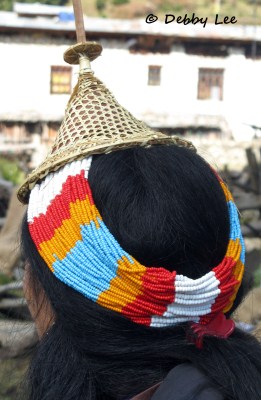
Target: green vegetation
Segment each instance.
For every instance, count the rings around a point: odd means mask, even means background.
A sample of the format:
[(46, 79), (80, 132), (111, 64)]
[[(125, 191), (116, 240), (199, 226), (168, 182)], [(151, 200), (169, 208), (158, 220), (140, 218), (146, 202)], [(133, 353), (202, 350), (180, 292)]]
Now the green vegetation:
[(0, 0), (0, 10), (9, 11), (13, 10), (12, 9), (12, 1), (8, 0)]
[(12, 282), (13, 280), (13, 279), (6, 275), (2, 273), (0, 273), (0, 285), (4, 285)]
[(21, 184), (25, 178), (24, 172), (19, 168), (15, 162), (11, 161), (8, 160), (2, 157), (0, 157), (0, 176), (4, 179), (9, 181), (16, 185)]
[(96, 7), (99, 12), (101, 12), (105, 9), (106, 5), (106, 0), (96, 0)]
[(258, 269), (254, 272), (254, 285), (257, 287), (261, 287), (261, 264)]
[[(0, 0), (0, 10), (10, 11), (13, 9), (13, 5), (14, 1), (12, 0)], [(36, 2), (40, 3), (52, 5), (64, 5), (69, 1), (67, 0), (39, 0)], [(35, 3), (35, 0), (19, 0), (19, 2), (26, 3)]]
[(16, 400), (21, 392), (21, 385), (24, 379), (25, 374), (28, 367), (28, 359), (24, 358), (19, 358), (15, 359), (6, 359), (0, 360), (0, 383), (1, 381), (0, 390), (0, 400)]
[(112, 4), (115, 5), (119, 5), (129, 3), (129, 0), (112, 0)]

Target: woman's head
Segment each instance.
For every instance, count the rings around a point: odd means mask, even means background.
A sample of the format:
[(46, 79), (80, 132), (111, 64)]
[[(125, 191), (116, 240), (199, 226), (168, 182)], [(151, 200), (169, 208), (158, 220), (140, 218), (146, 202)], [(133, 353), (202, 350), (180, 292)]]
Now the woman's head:
[[(28, 211), (28, 217), (30, 232), (39, 252), (57, 278), (98, 303), (128, 316), (134, 307), (142, 308), (146, 300), (149, 309), (155, 305), (155, 313), (161, 316), (160, 305), (173, 303), (174, 284), (177, 298), (179, 295), (178, 280), (186, 276), (186, 285), (193, 286), (190, 291), (186, 291), (185, 297), (198, 288), (189, 279), (196, 279), (204, 276), (221, 262), (228, 246), (229, 218), (227, 203), (221, 185), (213, 171), (203, 159), (192, 151), (182, 148), (166, 146), (148, 149), (137, 148), (98, 157), (69, 165), (51, 178), (47, 177), (32, 193)], [(209, 305), (213, 304), (214, 287), (211, 275), (210, 294), (207, 289), (198, 292), (195, 304), (191, 301), (192, 307), (200, 308), (199, 316), (207, 313), (202, 308), (208, 309)], [(141, 323), (149, 324), (146, 319), (146, 312), (142, 310), (139, 316), (131, 318), (135, 321), (145, 318)], [(150, 290), (150, 285), (156, 285), (159, 278), (161, 283), (158, 289), (160, 293)], [(187, 321), (183, 314), (185, 310), (179, 310), (182, 314), (176, 322)], [(217, 285), (222, 288), (219, 271), (217, 275)], [(147, 296), (153, 296), (154, 300), (148, 301)], [(210, 296), (209, 302), (201, 300)], [(117, 295), (122, 286), (122, 294)], [(158, 305), (156, 297), (159, 293)]]
[[(105, 224), (124, 250), (146, 267), (162, 267), (170, 271), (174, 270), (192, 279), (196, 279), (206, 274), (221, 262), (226, 252), (229, 238), (229, 220), (227, 204), (223, 191), (214, 172), (202, 158), (190, 150), (176, 147), (160, 147), (145, 148), (136, 148), (94, 157), (89, 172), (88, 179), (95, 204), (101, 215)], [(133, 322), (119, 314), (95, 303), (60, 281), (50, 270), (37, 250), (33, 242), (25, 219), (23, 226), (22, 239), (25, 256), (30, 266), (31, 286), (35, 288), (35, 298), (38, 298), (42, 288), (51, 307), (55, 322), (48, 335), (44, 337), (35, 361), (32, 365), (31, 377), (35, 379), (31, 397), (35, 400), (42, 399), (49, 381), (58, 375), (62, 392), (60, 398), (66, 399), (68, 388), (63, 382), (72, 380), (79, 390), (75, 390), (77, 400), (85, 397), (87, 387), (91, 394), (90, 399), (107, 398), (124, 398), (136, 387), (138, 392), (161, 379), (176, 364), (186, 360), (202, 363), (205, 356), (209, 358), (201, 368), (207, 371), (215, 368), (209, 356), (210, 348), (214, 343), (220, 350), (222, 346), (216, 338), (209, 338), (200, 354), (197, 348), (186, 340), (186, 326), (182, 325), (161, 329), (151, 329)], [(48, 395), (45, 399), (51, 399), (58, 395), (57, 382), (48, 386)], [(235, 305), (241, 300), (244, 289), (244, 284), (239, 291)], [(230, 342), (229, 338), (223, 347), (224, 355)], [(51, 363), (53, 370), (49, 372), (47, 365)], [(40, 386), (38, 378), (41, 374), (43, 380)], [(61, 372), (57, 363), (64, 366)], [(140, 380), (140, 375), (144, 373), (144, 380)], [(73, 368), (77, 369), (77, 377)]]

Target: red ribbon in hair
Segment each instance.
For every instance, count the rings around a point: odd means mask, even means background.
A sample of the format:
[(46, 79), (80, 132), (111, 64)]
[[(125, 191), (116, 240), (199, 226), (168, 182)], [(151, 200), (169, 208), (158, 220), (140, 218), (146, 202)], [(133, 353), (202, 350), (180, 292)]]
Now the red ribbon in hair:
[(191, 331), (188, 335), (188, 340), (196, 345), (197, 348), (202, 349), (203, 347), (203, 340), (204, 336), (212, 336), (224, 339), (227, 339), (233, 332), (235, 328), (235, 323), (232, 319), (227, 319), (225, 315), (220, 311), (208, 324), (204, 325), (198, 323), (194, 323), (190, 325)]

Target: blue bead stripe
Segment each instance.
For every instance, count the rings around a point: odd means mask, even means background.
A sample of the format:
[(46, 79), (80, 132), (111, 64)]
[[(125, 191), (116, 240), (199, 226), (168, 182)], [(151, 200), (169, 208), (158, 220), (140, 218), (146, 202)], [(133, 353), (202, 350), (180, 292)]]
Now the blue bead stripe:
[(238, 211), (234, 202), (230, 201), (228, 202), (227, 202), (229, 214), (230, 228), (230, 239), (233, 240), (240, 239), (241, 231), (241, 229), (238, 215)]
[(99, 220), (100, 227), (97, 229), (94, 222), (81, 226), (81, 232), (82, 240), (77, 241), (75, 245), (66, 255), (61, 261), (55, 256), (56, 260), (53, 265), (55, 276), (66, 284), (79, 291), (87, 297), (96, 302), (101, 293), (109, 289), (111, 281), (117, 276), (118, 263), (124, 256), (128, 258), (131, 263), (134, 263), (133, 259), (124, 251), (110, 232), (103, 222)]

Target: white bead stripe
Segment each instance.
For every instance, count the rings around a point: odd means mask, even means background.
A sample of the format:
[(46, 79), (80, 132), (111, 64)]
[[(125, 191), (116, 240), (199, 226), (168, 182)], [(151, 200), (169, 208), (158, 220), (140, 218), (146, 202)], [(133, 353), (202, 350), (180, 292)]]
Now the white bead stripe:
[(207, 299), (220, 293), (220, 289), (216, 289), (210, 292), (194, 294), (176, 293), (175, 299), (178, 301), (184, 299), (189, 301), (190, 300), (196, 300)]
[(39, 184), (36, 184), (32, 191), (31, 190), (30, 200), (28, 208), (28, 222), (32, 223), (34, 219), (38, 217), (42, 214), (45, 214), (49, 206), (54, 198), (61, 193), (63, 184), (64, 184), (69, 176), (75, 176), (80, 173), (81, 170), (85, 170), (85, 176), (87, 180), (89, 171), (91, 165), (92, 157), (87, 158), (82, 160), (75, 161), (68, 164), (64, 167), (57, 171), (48, 175), (47, 176), (44, 181)]
[(201, 320), (200, 319), (199, 317), (177, 317), (167, 318), (163, 316), (153, 316), (151, 320), (151, 322), (150, 326), (153, 327), (166, 327), (172, 325), (174, 325), (173, 326), (179, 323), (188, 322), (193, 322), (197, 323)]
[(174, 324), (182, 322), (188, 322), (190, 321), (199, 322), (201, 316), (209, 314), (211, 311), (212, 306), (215, 302), (220, 292), (219, 286), (220, 282), (216, 277), (214, 272), (212, 271), (198, 279), (194, 280), (181, 275), (177, 275), (174, 283), (175, 297), (174, 302), (168, 305), (166, 310), (162, 316), (154, 316), (152, 317), (150, 326), (158, 327), (169, 326), (170, 324)]

